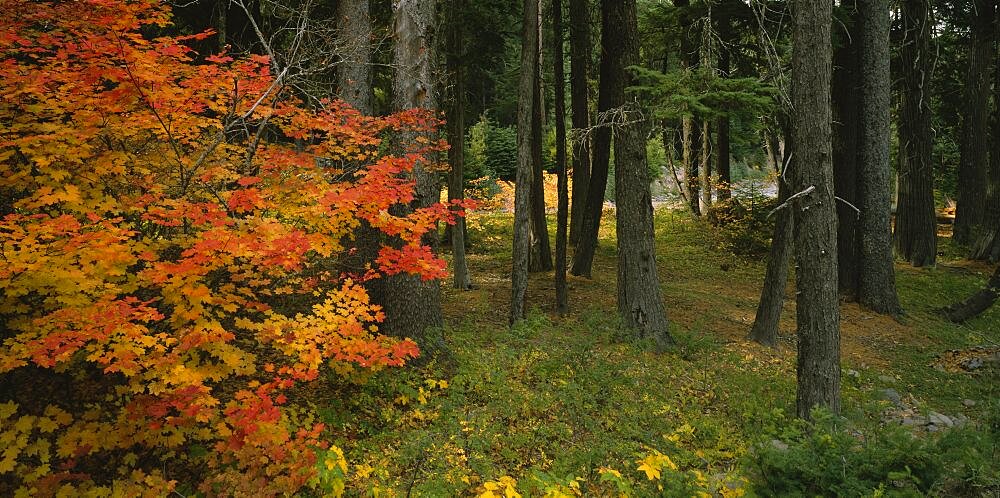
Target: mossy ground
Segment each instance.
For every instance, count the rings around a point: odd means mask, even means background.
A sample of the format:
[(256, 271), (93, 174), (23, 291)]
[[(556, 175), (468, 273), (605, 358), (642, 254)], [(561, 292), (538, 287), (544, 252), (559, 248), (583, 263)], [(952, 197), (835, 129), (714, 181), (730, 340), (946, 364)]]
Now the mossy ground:
[[(511, 218), (503, 214), (477, 214), (469, 222), (470, 247), (468, 260), (476, 289), (464, 292), (444, 286), (445, 339), (452, 352), (422, 367), (378, 372), (367, 382), (347, 382), (331, 374), (326, 395), (312, 400), (351, 464), (348, 488), (351, 492), (412, 496), (459, 496), (484, 491), (482, 484), (506, 475), (517, 480), (520, 492), (537, 496), (559, 484), (588, 496), (601, 496), (615, 489), (605, 478), (609, 468), (619, 470), (636, 495), (690, 495), (696, 487), (717, 494), (743, 488), (754, 493), (750, 452), (793, 426), (795, 383), (794, 299), (786, 303), (777, 351), (746, 341), (762, 283), (765, 263), (737, 257), (719, 250), (708, 226), (682, 213), (660, 210), (655, 218), (661, 285), (677, 347), (660, 355), (619, 327), (615, 317), (615, 265), (613, 212), (605, 216), (592, 280), (569, 277), (570, 311), (566, 318), (554, 315), (552, 273), (532, 275), (528, 298), (532, 311), (527, 321), (508, 329)], [(843, 379), (844, 414), (854, 427), (879, 429), (887, 403), (874, 400), (877, 389), (893, 387), (922, 409), (969, 416), (973, 425), (989, 419), (990, 401), (998, 396), (996, 370), (965, 373), (931, 368), (936, 356), (946, 351), (1000, 343), (1000, 307), (961, 327), (944, 322), (935, 311), (975, 291), (988, 278), (989, 268), (948, 258), (933, 270), (897, 266), (897, 285), (906, 314), (900, 321), (870, 313), (849, 302), (842, 305), (842, 367), (860, 373)], [(639, 470), (637, 460), (655, 450), (671, 457), (680, 471), (653, 483)]]

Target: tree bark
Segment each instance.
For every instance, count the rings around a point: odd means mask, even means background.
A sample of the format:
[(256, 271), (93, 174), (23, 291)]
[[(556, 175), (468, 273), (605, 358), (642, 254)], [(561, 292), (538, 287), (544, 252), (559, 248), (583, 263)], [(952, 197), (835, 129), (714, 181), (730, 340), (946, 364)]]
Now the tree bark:
[[(615, 124), (611, 122), (598, 122), (594, 134), (592, 155), (593, 159), (590, 183), (587, 190), (587, 201), (581, 228), (581, 236), (578, 241), (571, 274), (591, 278), (593, 260), (597, 245), (609, 169), (612, 128)], [(620, 58), (609, 48), (619, 28), (606, 19), (607, 11), (602, 7), (602, 21), (600, 77), (600, 83), (598, 99), (598, 114), (602, 115), (621, 106), (624, 92), (625, 69)]]
[[(994, 114), (991, 126), (992, 139), (993, 146), (990, 150), (990, 164), (988, 190), (983, 223), (973, 244), (970, 253), (970, 259), (985, 260), (994, 263), (1000, 260), (1000, 56), (994, 62), (993, 102), (994, 106)], [(1000, 7), (995, 12), (994, 32), (995, 42), (1000, 48)]]
[(977, 317), (991, 307), (1000, 295), (1000, 266), (994, 272), (984, 288), (963, 301), (952, 305), (942, 310), (947, 319), (955, 323), (961, 323), (970, 319)]
[(339, 97), (366, 116), (372, 114), (371, 100), (372, 96), (370, 71), (372, 48), (371, 42), (372, 34), (369, 0), (339, 0), (337, 14), (340, 27), (338, 45), (342, 51), (344, 61), (337, 66), (337, 81)]
[(570, 46), (571, 72), (570, 77), (573, 138), (572, 189), (572, 201), (569, 243), (576, 245), (579, 240), (586, 204), (588, 185), (590, 181), (591, 156), (590, 135), (586, 130), (591, 126), (589, 111), (589, 92), (588, 77), (591, 53), (590, 16), (590, 0), (570, 0), (569, 6), (570, 28)]
[[(543, 112), (541, 104), (542, 95), (541, 80), (541, 64), (540, 59), (534, 68), (535, 73), (535, 82), (531, 128), (532, 148), (532, 160), (533, 164), (531, 189), (531, 218), (530, 229), (531, 249), (529, 259), (529, 272), (543, 272), (553, 270), (552, 257), (548, 233), (546, 217), (546, 208), (544, 192), (544, 168), (542, 156), (543, 140), (542, 126)], [(536, 38), (540, 44), (540, 38)]]
[[(646, 121), (632, 123), (639, 110), (637, 101), (631, 100), (625, 103), (625, 109), (632, 115), (625, 118), (627, 123), (616, 130), (614, 150), (615, 156), (616, 226), (618, 237), (618, 269), (617, 288), (618, 310), (625, 326), (635, 331), (640, 338), (652, 339), (660, 351), (673, 344), (660, 289), (654, 244), (653, 214), (650, 187), (651, 180), (646, 155)], [(639, 63), (639, 41), (635, 0), (602, 0), (602, 10), (605, 29), (610, 26), (616, 27), (606, 46), (605, 56), (620, 57), (619, 67), (628, 67)], [(628, 72), (621, 72), (623, 84), (614, 86), (622, 95), (615, 98), (625, 101), (624, 89), (627, 84)]]
[(792, 169), (794, 190), (799, 197), (791, 207), (795, 219), (793, 228), (797, 265), (796, 277), (798, 354), (797, 359), (797, 415), (807, 419), (815, 406), (823, 406), (836, 413), (840, 407), (840, 341), (837, 278), (837, 263), (836, 214), (834, 205), (830, 99), (832, 3), (827, 0), (802, 0), (797, 2), (793, 13), (792, 98), (793, 109), (792, 144), (796, 167)]
[(993, 0), (975, 0), (973, 4), (974, 12), (969, 49), (968, 71), (964, 87), (964, 102), (966, 106), (963, 113), (956, 214), (953, 226), (953, 240), (960, 244), (970, 244), (983, 219), (988, 181), (989, 142), (988, 138), (989, 84), (989, 66), (993, 59)]
[[(465, 0), (451, 0), (450, 5), (447, 63), (451, 82), (450, 89), (451, 97), (448, 104), (447, 130), (450, 147), (448, 154), (451, 167), (448, 180), (448, 201), (464, 200), (464, 146), (465, 124), (465, 80), (463, 62), (464, 31), (461, 19)], [(472, 287), (465, 254), (465, 220), (462, 216), (450, 230), (451, 235), (450, 239), (453, 257), (453, 286), (457, 289), (468, 290)]]
[(685, 175), (685, 194), (691, 211), (696, 217), (701, 215), (700, 206), (699, 169), (701, 143), (701, 127), (697, 125), (695, 118), (690, 116), (684, 116), (682, 120), (682, 159)]
[(554, 282), (556, 294), (556, 311), (561, 315), (566, 315), (568, 306), (566, 274), (567, 258), (567, 240), (569, 200), (567, 170), (565, 102), (565, 86), (562, 19), (563, 11), (561, 0), (552, 0), (553, 38), (552, 42), (553, 58), (554, 102), (556, 139), (556, 159), (558, 175), (557, 185), (558, 195), (556, 241), (555, 271)]
[(520, 83), (519, 89), (517, 139), (518, 151), (518, 163), (515, 186), (514, 230), (512, 254), (513, 263), (511, 276), (512, 286), (510, 321), (512, 325), (526, 317), (526, 297), (530, 244), (529, 238), (531, 185), (533, 164), (532, 131), (532, 124), (535, 102), (535, 83), (537, 59), (537, 52), (534, 48), (538, 43), (535, 25), (537, 21), (537, 0), (523, 0), (523, 16)]
[[(779, 209), (775, 214), (775, 225), (761, 295), (749, 338), (763, 345), (774, 348), (778, 346), (778, 332), (788, 279), (789, 259), (792, 254), (793, 232), (793, 219), (790, 208)], [(780, 203), (785, 203), (789, 195), (789, 186), (781, 175), (784, 163), (792, 158), (773, 158), (773, 166), (778, 175), (778, 198)], [(772, 143), (769, 137), (768, 144)]]
[(894, 242), (899, 255), (916, 267), (933, 266), (936, 260), (937, 245), (936, 234), (936, 220), (933, 193), (932, 140), (930, 100), (931, 60), (933, 53), (930, 46), (931, 26), (930, 20), (931, 8), (928, 0), (902, 0), (900, 13), (903, 35), (903, 41), (900, 50), (900, 66), (902, 86), (898, 128), (899, 142), (899, 165), (897, 211), (894, 233)]
[(711, 158), (711, 134), (708, 120), (702, 120), (701, 147), (698, 180), (700, 185), (701, 197), (699, 210), (701, 214), (707, 216), (712, 204)]
[[(716, 169), (718, 176), (718, 182), (717, 199), (722, 202), (731, 198), (731, 169), (730, 158), (731, 154), (730, 131), (730, 118), (727, 114), (717, 119)], [(720, 50), (719, 69), (723, 77), (731, 77), (730, 47), (734, 40), (732, 21), (729, 11), (724, 11), (719, 21), (719, 35), (723, 45)]]
[(890, 103), (891, 90), (889, 36), (890, 24), (888, 0), (859, 1), (859, 12), (862, 23), (861, 37), (862, 127), (858, 191), (860, 214), (858, 225), (860, 238), (858, 252), (860, 260), (858, 298), (861, 305), (875, 312), (894, 315), (901, 312), (895, 281), (891, 228)]
[(838, 279), (840, 292), (852, 300), (857, 298), (860, 263), (857, 248), (858, 213), (853, 206), (858, 206), (858, 166), (860, 143), (861, 116), (859, 46), (857, 24), (860, 20), (852, 2), (846, 2), (842, 9), (848, 10), (850, 20), (842, 27), (838, 24), (836, 39), (840, 42), (834, 53), (834, 63), (832, 89), (832, 97), (834, 117), (833, 126), (834, 135), (833, 150), (835, 195), (843, 200), (836, 203), (838, 244)]
[[(433, 41), (435, 13), (435, 2), (431, 0), (397, 0), (393, 5), (395, 28), (395, 54), (394, 107), (398, 110), (414, 108), (434, 109), (434, 80), (432, 64), (435, 45)], [(442, 326), (440, 294), (440, 282), (436, 280), (424, 281), (421, 277), (408, 274), (398, 274), (386, 278), (384, 306), (386, 317), (385, 330), (398, 337), (410, 337), (417, 341), (425, 357), (433, 356), (440, 351), (445, 351), (446, 346), (440, 338), (432, 339), (427, 335), (427, 329)], [(414, 200), (403, 208), (405, 212), (427, 207), (439, 201), (439, 185), (437, 175), (425, 168), (426, 164), (416, 163), (412, 174), (416, 183)], [(436, 235), (433, 231), (424, 236), (423, 243), (436, 248)], [(417, 137), (403, 137), (404, 140)]]

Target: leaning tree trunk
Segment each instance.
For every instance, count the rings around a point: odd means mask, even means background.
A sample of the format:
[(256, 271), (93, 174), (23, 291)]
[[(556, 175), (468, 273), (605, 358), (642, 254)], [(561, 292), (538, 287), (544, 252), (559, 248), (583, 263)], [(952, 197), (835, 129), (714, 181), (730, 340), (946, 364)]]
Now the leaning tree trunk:
[(602, 7), (602, 22), (600, 78), (598, 101), (598, 114), (605, 117), (600, 118), (594, 133), (593, 148), (593, 159), (590, 183), (587, 190), (587, 200), (581, 228), (581, 236), (578, 242), (571, 273), (578, 276), (591, 277), (593, 260), (596, 249), (609, 169), (612, 131), (614, 117), (607, 117), (608, 111), (615, 109), (622, 105), (625, 68), (621, 64), (621, 59), (609, 50), (608, 46), (616, 35), (617, 27), (605, 20)]
[(572, 189), (572, 203), (569, 241), (575, 245), (579, 240), (586, 204), (588, 185), (590, 181), (591, 158), (590, 135), (586, 130), (590, 127), (588, 77), (591, 53), (590, 16), (590, 0), (570, 0), (569, 7), (570, 29), (570, 53), (571, 65), (570, 78), (573, 137)]
[(830, 96), (832, 3), (827, 0), (799, 0), (794, 10), (792, 70), (792, 103), (794, 110), (792, 130), (792, 143), (795, 166), (792, 170), (795, 201), (790, 207), (795, 218), (793, 229), (796, 255), (797, 321), (798, 352), (797, 359), (797, 415), (807, 419), (812, 409), (819, 405), (838, 413), (840, 406), (840, 340), (837, 277), (837, 251), (836, 214), (834, 206)]
[[(465, 124), (465, 83), (462, 51), (464, 46), (462, 15), (465, 0), (451, 0), (450, 7), (447, 62), (448, 66), (448, 73), (451, 78), (450, 95), (448, 106), (447, 127), (448, 139), (451, 146), (448, 152), (451, 167), (448, 180), (448, 201), (460, 201), (464, 199), (464, 146)], [(453, 288), (466, 290), (471, 288), (471, 282), (465, 254), (465, 218), (460, 216), (451, 231), (451, 241), (453, 257)]]
[(532, 121), (534, 112), (535, 84), (534, 80), (537, 74), (533, 69), (537, 64), (537, 31), (534, 26), (537, 21), (537, 0), (524, 0), (520, 82), (519, 87), (517, 140), (518, 150), (518, 161), (515, 188), (514, 225), (512, 256), (513, 262), (511, 277), (512, 287), (510, 321), (512, 325), (526, 317), (526, 296), (530, 245), (529, 232), (530, 218), (529, 214), (530, 204), (533, 157), (532, 150)]
[[(857, 249), (857, 223), (859, 214), (855, 207), (859, 203), (857, 199), (861, 117), (860, 112), (860, 76), (857, 30), (849, 31), (845, 27), (837, 30), (839, 44), (834, 53), (834, 64), (832, 86), (833, 118), (833, 154), (835, 195), (840, 198), (836, 205), (838, 244), (838, 279), (840, 292), (850, 299), (857, 297), (860, 262)], [(847, 9), (851, 20), (860, 21), (852, 1), (841, 7)], [(857, 22), (850, 22), (851, 26), (856, 26)]]
[[(775, 225), (761, 295), (749, 338), (763, 345), (774, 348), (778, 346), (778, 332), (788, 279), (789, 259), (792, 255), (793, 219), (790, 209), (778, 209), (775, 215)], [(786, 203), (789, 193), (789, 186), (781, 174), (785, 162), (776, 159), (773, 164), (778, 175), (778, 198), (780, 203)]]
[[(628, 118), (615, 135), (615, 185), (617, 209), (616, 226), (618, 237), (618, 269), (617, 288), (618, 310), (624, 325), (636, 331), (640, 338), (652, 339), (660, 351), (673, 344), (660, 289), (654, 244), (653, 214), (650, 187), (650, 173), (646, 161), (646, 122)], [(622, 58), (618, 65), (625, 68), (639, 63), (639, 41), (635, 0), (601, 0), (604, 26), (616, 26), (615, 32), (606, 46), (607, 53)], [(631, 100), (624, 103), (626, 112), (639, 116), (638, 102)], [(614, 85), (619, 92), (624, 92), (627, 81)], [(629, 74), (623, 71), (619, 76), (624, 80)], [(625, 100), (623, 95), (618, 99)]]
[(338, 94), (340, 98), (365, 115), (370, 115), (372, 111), (371, 73), (372, 35), (372, 25), (369, 9), (369, 0), (339, 0), (338, 5), (337, 18), (339, 23), (338, 44), (344, 59), (337, 67), (337, 76)]
[(901, 310), (896, 290), (891, 230), (890, 99), (891, 90), (889, 36), (890, 25), (888, 0), (870, 0), (859, 2), (859, 13), (862, 20), (861, 40), (862, 124), (858, 193), (860, 206), (859, 231), (860, 242), (858, 251), (860, 260), (858, 298), (861, 305), (875, 312), (886, 314), (899, 314)]
[(956, 215), (953, 227), (953, 240), (960, 244), (970, 244), (983, 219), (988, 181), (989, 141), (988, 133), (989, 105), (989, 65), (994, 58), (993, 39), (993, 0), (974, 0), (974, 13), (969, 49), (968, 71), (964, 88), (964, 100), (965, 108), (963, 113)]
[(529, 255), (529, 272), (542, 272), (552, 270), (552, 257), (549, 240), (546, 217), (546, 208), (544, 190), (544, 168), (542, 156), (543, 140), (542, 126), (543, 112), (541, 105), (542, 92), (541, 83), (541, 70), (540, 63), (534, 67), (535, 75), (535, 83), (531, 129), (532, 147), (532, 160), (533, 164), (531, 190), (531, 214), (530, 233), (531, 247)]
[(1000, 266), (994, 272), (984, 288), (960, 303), (953, 304), (942, 311), (947, 319), (955, 323), (960, 323), (976, 317), (983, 313), (992, 306), (1000, 295)]
[[(435, 2), (431, 0), (398, 0), (394, 2), (395, 38), (395, 54), (394, 107), (399, 110), (415, 108), (434, 109), (434, 77), (432, 67), (434, 44), (432, 37), (435, 14)], [(433, 356), (439, 351), (445, 351), (445, 345), (440, 338), (432, 340), (427, 333), (429, 328), (440, 327), (442, 322), (439, 280), (424, 280), (418, 276), (407, 274), (398, 274), (386, 278), (384, 305), (386, 318), (385, 329), (394, 336), (414, 338), (426, 357)], [(413, 201), (402, 209), (403, 213), (431, 206), (439, 201), (439, 185), (436, 173), (425, 168), (427, 164), (417, 163), (412, 174), (416, 184)], [(423, 243), (436, 248), (436, 234), (432, 231), (424, 236)], [(402, 140), (414, 140), (418, 137), (403, 137)]]
[(558, 195), (556, 241), (555, 271), (554, 282), (556, 294), (556, 312), (565, 316), (568, 307), (567, 296), (566, 267), (568, 217), (569, 203), (567, 169), (565, 104), (565, 87), (562, 16), (563, 12), (561, 0), (552, 0), (553, 36), (552, 44), (553, 52), (554, 105), (556, 137), (556, 159), (558, 175), (557, 185)]
[(916, 267), (933, 266), (936, 260), (936, 220), (933, 192), (932, 137), (930, 100), (931, 62), (931, 15), (929, 0), (902, 0), (900, 14), (903, 36), (899, 57), (900, 61), (901, 82), (898, 131), (899, 143), (897, 212), (894, 231), (894, 241), (898, 254)]

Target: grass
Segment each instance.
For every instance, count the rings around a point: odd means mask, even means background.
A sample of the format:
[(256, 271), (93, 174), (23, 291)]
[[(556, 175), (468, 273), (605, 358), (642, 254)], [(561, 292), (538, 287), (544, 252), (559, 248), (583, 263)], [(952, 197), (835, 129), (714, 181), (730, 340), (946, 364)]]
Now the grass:
[[(352, 466), (347, 487), (352, 493), (406, 496), (460, 496), (503, 488), (502, 475), (516, 480), (518, 491), (534, 497), (556, 489), (591, 496), (626, 490), (632, 496), (692, 496), (698, 489), (717, 495), (764, 492), (754, 467), (755, 448), (795, 434), (794, 303), (788, 303), (781, 324), (781, 345), (773, 351), (745, 340), (754, 316), (764, 268), (763, 262), (743, 260), (717, 249), (705, 225), (683, 214), (660, 210), (655, 218), (661, 284), (677, 346), (661, 355), (620, 328), (614, 312), (615, 261), (612, 213), (605, 217), (592, 280), (570, 277), (570, 314), (564, 318), (554, 316), (552, 273), (532, 275), (528, 296), (532, 311), (527, 321), (508, 329), (511, 219), (505, 214), (478, 214), (469, 222), (469, 265), (476, 288), (468, 292), (444, 288), (445, 338), (452, 353), (419, 369), (385, 370), (365, 380), (330, 375), (326, 391), (312, 400)], [(984, 427), (995, 407), (988, 402), (997, 397), (995, 370), (967, 373), (932, 368), (936, 356), (946, 351), (1000, 343), (1000, 310), (993, 310), (961, 327), (941, 321), (935, 310), (974, 291), (988, 276), (986, 268), (950, 260), (929, 271), (898, 266), (897, 283), (906, 315), (900, 322), (865, 311), (850, 303), (842, 305), (843, 365), (860, 373), (844, 379), (844, 413), (857, 431), (880, 431), (886, 403), (874, 401), (875, 390), (893, 386), (921, 409), (968, 416), (976, 427)], [(642, 459), (658, 452), (668, 456), (679, 469), (654, 480), (638, 470)], [(977, 400), (975, 407), (964, 406), (963, 399)]]

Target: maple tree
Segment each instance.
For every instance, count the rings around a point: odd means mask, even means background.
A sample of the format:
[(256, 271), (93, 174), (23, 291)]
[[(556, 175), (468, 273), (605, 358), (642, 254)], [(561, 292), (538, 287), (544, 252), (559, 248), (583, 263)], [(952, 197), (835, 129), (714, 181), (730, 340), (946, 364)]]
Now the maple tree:
[[(463, 214), (467, 204), (439, 204), (402, 216), (391, 215), (389, 206), (413, 200), (413, 183), (405, 174), (419, 162), (430, 163), (447, 145), (432, 139), (400, 144), (393, 137), (430, 133), (440, 124), (432, 112), (412, 110), (381, 118), (364, 116), (340, 101), (323, 101), (320, 108), (304, 106), (285, 82), (286, 72), (267, 56), (198, 55), (185, 44), (211, 35), (167, 36), (170, 10), (156, 0), (82, 0), (77, 2), (0, 0), (6, 18), (0, 25), (0, 165), (0, 191), (12, 201), (0, 209), (0, 341), (0, 376), (35, 368), (80, 380), (90, 372), (103, 373), (99, 395), (70, 397), (47, 405), (18, 399), (0, 400), (0, 478), (14, 479), (17, 494), (87, 493), (160, 496), (178, 484), (161, 463), (179, 457), (203, 469), (198, 490), (212, 494), (277, 495), (320, 484), (319, 471), (346, 469), (341, 451), (325, 442), (315, 417), (284, 408), (294, 385), (316, 379), (324, 365), (349, 363), (372, 369), (401, 365), (418, 354), (415, 342), (379, 335), (380, 307), (368, 300), (363, 281), (401, 272), (441, 279), (446, 265), (419, 241), (424, 233)], [(361, 219), (393, 239), (373, 264), (354, 270), (344, 263)], [(105, 476), (90, 472), (99, 460)]]

